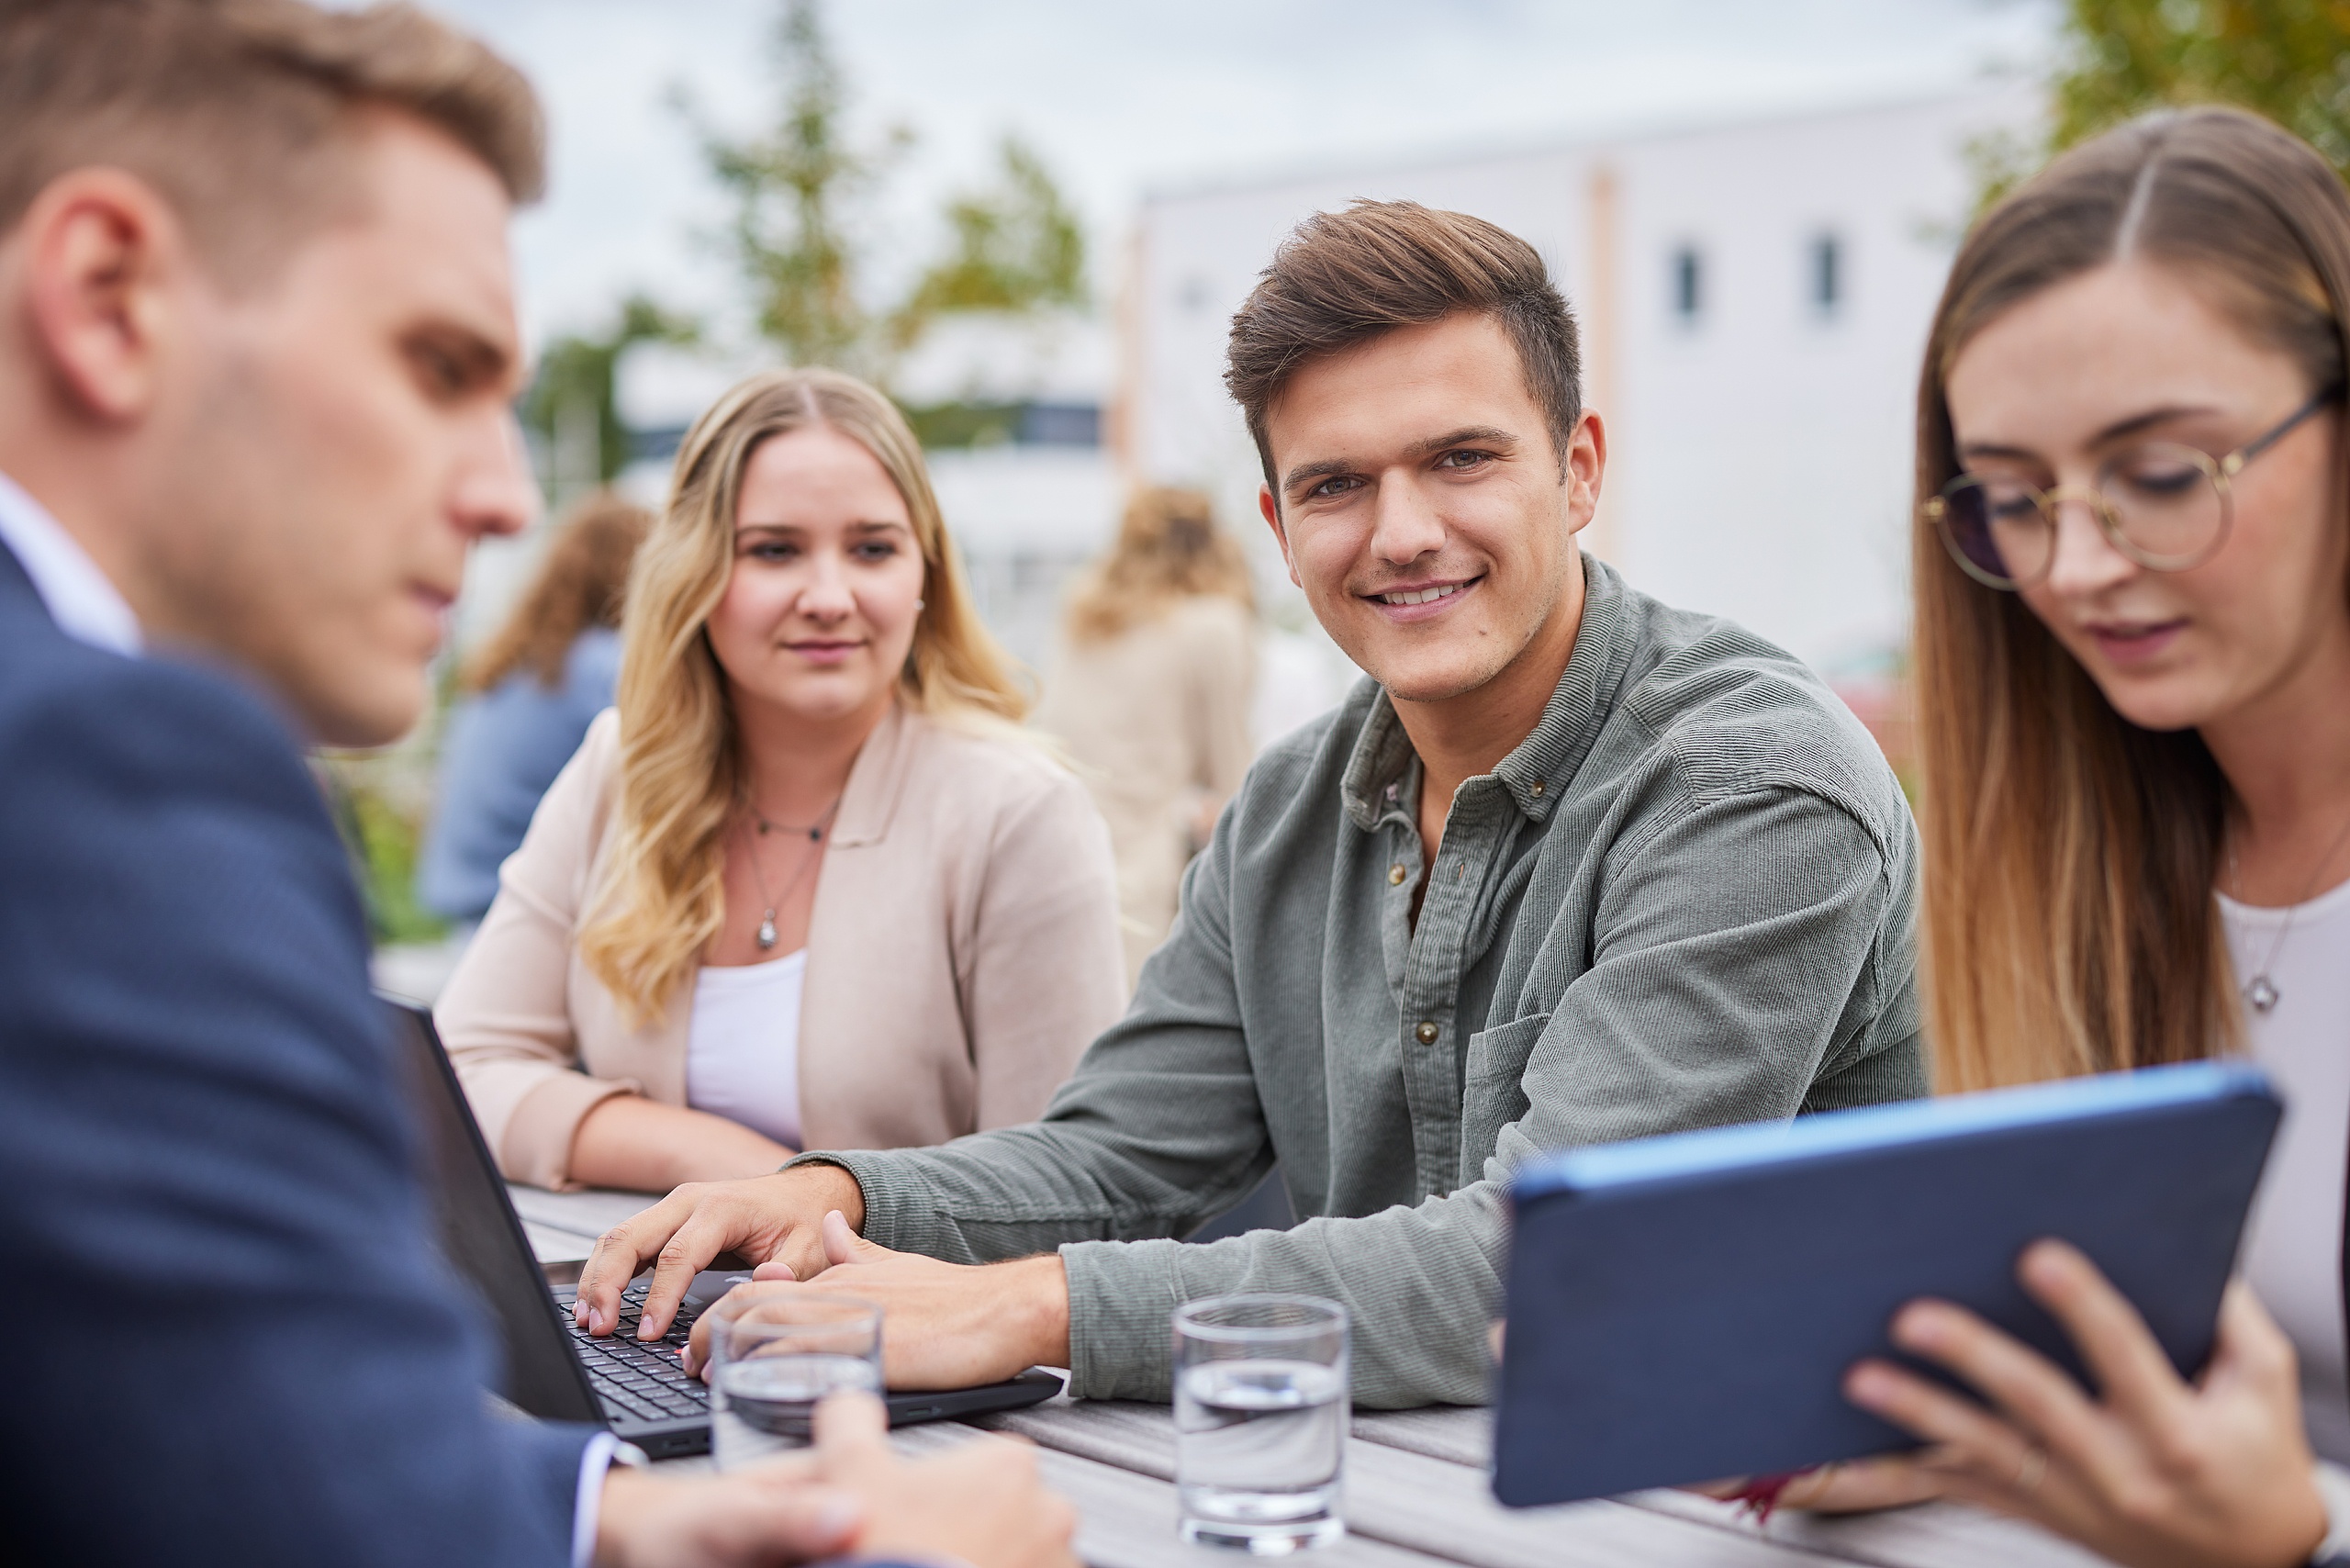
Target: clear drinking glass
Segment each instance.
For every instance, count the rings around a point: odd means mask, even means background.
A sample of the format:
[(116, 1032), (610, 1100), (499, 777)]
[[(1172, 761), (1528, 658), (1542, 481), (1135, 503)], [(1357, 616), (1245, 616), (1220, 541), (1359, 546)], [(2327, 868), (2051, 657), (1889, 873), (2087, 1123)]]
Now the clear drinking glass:
[(828, 1394), (853, 1389), (878, 1394), (882, 1386), (880, 1351), (881, 1307), (853, 1298), (792, 1290), (744, 1298), (739, 1306), (722, 1301), (711, 1314), (712, 1454), (717, 1469), (733, 1470), (811, 1443), (814, 1406)]
[(1339, 1509), (1343, 1453), (1350, 1422), (1348, 1320), (1344, 1306), (1325, 1299), (1302, 1295), (1243, 1294), (1192, 1301), (1174, 1312), (1174, 1408), (1181, 1536), (1190, 1542), (1276, 1555), (1337, 1541), (1345, 1533)]

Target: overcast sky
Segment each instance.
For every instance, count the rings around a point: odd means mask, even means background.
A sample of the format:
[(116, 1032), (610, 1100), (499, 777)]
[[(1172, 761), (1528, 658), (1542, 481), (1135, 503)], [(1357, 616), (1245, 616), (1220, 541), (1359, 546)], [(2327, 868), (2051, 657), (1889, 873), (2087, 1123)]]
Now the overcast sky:
[[(865, 133), (902, 123), (920, 137), (900, 167), (879, 247), (885, 262), (910, 263), (937, 240), (925, 217), (946, 190), (983, 178), (1002, 135), (1015, 130), (1040, 151), (1085, 215), (1102, 274), (1147, 192), (1306, 167), (1350, 165), (1954, 90), (1989, 71), (2037, 71), (2045, 60), (2056, 6), (2041, 0), (833, 0), (827, 17)], [(728, 267), (705, 237), (724, 213), (670, 95), (682, 85), (731, 128), (755, 129), (775, 100), (770, 39), (779, 0), (437, 0), (438, 8), (485, 35), (532, 75), (547, 99), (554, 127), (554, 191), (518, 230), (525, 316), (534, 334), (599, 326), (632, 287), (703, 312), (723, 312), (733, 297)]]

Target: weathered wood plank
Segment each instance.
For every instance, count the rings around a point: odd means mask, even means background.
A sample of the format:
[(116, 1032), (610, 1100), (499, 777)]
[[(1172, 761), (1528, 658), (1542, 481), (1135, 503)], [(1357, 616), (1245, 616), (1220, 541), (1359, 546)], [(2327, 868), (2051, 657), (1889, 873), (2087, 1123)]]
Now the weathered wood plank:
[[(1827, 1556), (1881, 1568), (1969, 1568), (1987, 1562), (2023, 1568), (2086, 1568), (2103, 1560), (2034, 1527), (1955, 1505), (1936, 1505), (1864, 1516), (1825, 1518), (1791, 1510), (1776, 1513), (1765, 1523), (1757, 1523), (1743, 1509), (1680, 1492), (1658, 1489), (1618, 1499), (1628, 1506), (1682, 1518), (1724, 1531), (1780, 1542)], [(1416, 1411), (1365, 1413), (1355, 1419), (1353, 1430), (1365, 1440), (1483, 1470), (1489, 1465), (1491, 1421), (1488, 1410), (1443, 1406)]]
[(555, 1193), (523, 1184), (509, 1182), (508, 1191), (517, 1211), (526, 1223), (593, 1239), (618, 1224), (660, 1201), (659, 1194), (594, 1189), (570, 1193)]
[[(1475, 1568), (1629, 1568), (1633, 1564), (1682, 1563), (1715, 1568), (1795, 1568), (1818, 1560), (1816, 1553), (1606, 1500), (1550, 1509), (1508, 1511), (1494, 1500), (1482, 1470), (1385, 1445), (1350, 1439), (1347, 1457), (1345, 1517), (1353, 1534)], [(1117, 1402), (1061, 1401), (983, 1419), (986, 1425), (1028, 1437), (1038, 1445), (1131, 1472), (1171, 1481), (1174, 1470), (1174, 1434), (1166, 1406)]]
[[(1039, 1444), (1039, 1463), (1044, 1481), (1078, 1508), (1077, 1555), (1091, 1568), (1203, 1568), (1227, 1556), (1184, 1544), (1178, 1535), (1175, 1489), (1169, 1482)], [(1449, 1568), (1448, 1562), (1359, 1535), (1313, 1553), (1313, 1568)], [(945, 1451), (983, 1434), (959, 1423), (939, 1422), (900, 1429), (892, 1434), (892, 1448), (911, 1458)], [(657, 1468), (664, 1474), (703, 1473), (712, 1469), (707, 1455), (663, 1462)]]

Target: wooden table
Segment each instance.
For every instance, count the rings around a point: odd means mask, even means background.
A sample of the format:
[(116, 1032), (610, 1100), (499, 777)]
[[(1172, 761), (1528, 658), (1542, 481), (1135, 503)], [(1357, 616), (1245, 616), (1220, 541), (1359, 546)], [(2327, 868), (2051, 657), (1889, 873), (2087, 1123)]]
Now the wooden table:
[[(1493, 1499), (1488, 1481), (1490, 1416), (1484, 1410), (1448, 1407), (1356, 1415), (1345, 1461), (1347, 1540), (1304, 1558), (1305, 1568), (1642, 1568), (1663, 1563), (1707, 1568), (1800, 1568), (1810, 1563), (1891, 1568), (2087, 1568), (2102, 1561), (2032, 1528), (1955, 1506), (1939, 1505), (1863, 1518), (1829, 1520), (1784, 1511), (1760, 1525), (1740, 1508), (1668, 1490), (1541, 1509), (1506, 1510)], [(1177, 1538), (1173, 1431), (1167, 1406), (1126, 1402), (1072, 1401), (1063, 1397), (1028, 1410), (963, 1424), (945, 1422), (901, 1429), (892, 1441), (913, 1456), (980, 1439), (984, 1430), (1015, 1433), (1039, 1445), (1045, 1477), (1080, 1509), (1079, 1554), (1097, 1568), (1237, 1568), (1248, 1558), (1184, 1544)], [(544, 1263), (583, 1261), (595, 1235), (649, 1202), (643, 1193), (553, 1193), (516, 1186), (513, 1195)], [(707, 1457), (665, 1462), (665, 1472), (707, 1468)]]

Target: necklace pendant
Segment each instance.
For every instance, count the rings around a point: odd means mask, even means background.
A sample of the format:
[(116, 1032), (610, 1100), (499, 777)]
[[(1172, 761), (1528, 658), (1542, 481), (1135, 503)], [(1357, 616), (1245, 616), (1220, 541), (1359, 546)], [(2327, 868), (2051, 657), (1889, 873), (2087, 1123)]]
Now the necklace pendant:
[(772, 909), (764, 913), (755, 936), (756, 946), (762, 952), (770, 950), (777, 945), (778, 937)]
[(2266, 973), (2255, 976), (2244, 989), (2244, 999), (2256, 1013), (2263, 1015), (2269, 1014), (2281, 999), (2281, 993)]

